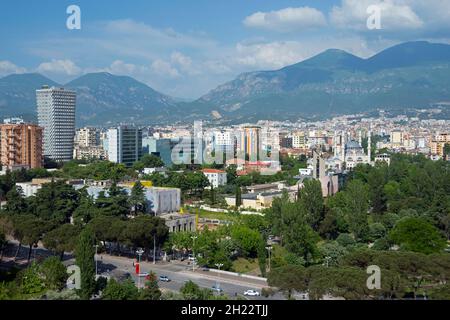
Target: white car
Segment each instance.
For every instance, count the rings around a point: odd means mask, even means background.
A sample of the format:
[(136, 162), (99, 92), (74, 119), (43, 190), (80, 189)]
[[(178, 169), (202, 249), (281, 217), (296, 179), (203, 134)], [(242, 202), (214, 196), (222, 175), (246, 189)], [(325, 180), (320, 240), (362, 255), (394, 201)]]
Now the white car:
[(244, 296), (260, 296), (260, 293), (258, 291), (254, 290), (250, 290), (252, 289), (248, 290), (244, 292)]
[(140, 272), (138, 276), (141, 277), (145, 277), (149, 276), (149, 273), (147, 272), (142, 272), (141, 274)]

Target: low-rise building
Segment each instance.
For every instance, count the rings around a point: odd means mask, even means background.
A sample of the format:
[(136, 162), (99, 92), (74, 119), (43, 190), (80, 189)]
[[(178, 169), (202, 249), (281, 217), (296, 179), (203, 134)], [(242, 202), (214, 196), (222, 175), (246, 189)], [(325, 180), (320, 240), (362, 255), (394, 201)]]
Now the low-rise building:
[[(149, 213), (152, 213), (158, 216), (167, 213), (172, 213), (179, 212), (181, 205), (181, 190), (176, 188), (148, 187), (144, 186), (144, 194), (147, 200), (147, 209)], [(107, 197), (108, 193), (108, 189), (104, 187), (94, 186), (90, 186), (86, 188), (89, 195), (97, 199), (100, 193), (100, 192), (104, 192)], [(131, 194), (132, 186), (124, 185), (119, 185), (124, 189), (127, 194)], [(75, 188), (80, 189), (84, 187), (84, 185), (76, 185)]]
[(226, 172), (222, 170), (212, 169), (203, 169), (202, 171), (204, 175), (205, 175), (209, 182), (214, 188), (218, 188), (220, 186), (226, 185), (227, 183), (227, 174)]
[[(283, 194), (283, 190), (266, 192), (256, 193), (248, 193), (241, 196), (242, 203), (240, 208), (255, 210), (260, 211), (271, 207), (274, 199), (277, 198), (281, 198)], [(235, 206), (236, 202), (235, 196), (224, 197), (228, 206)], [(297, 190), (287, 190), (289, 197), (290, 201), (295, 201), (297, 196)]]
[(168, 214), (164, 214), (160, 215), (160, 218), (164, 219), (167, 227), (168, 227), (170, 233), (183, 232), (196, 232), (196, 215), (192, 214), (170, 213)]

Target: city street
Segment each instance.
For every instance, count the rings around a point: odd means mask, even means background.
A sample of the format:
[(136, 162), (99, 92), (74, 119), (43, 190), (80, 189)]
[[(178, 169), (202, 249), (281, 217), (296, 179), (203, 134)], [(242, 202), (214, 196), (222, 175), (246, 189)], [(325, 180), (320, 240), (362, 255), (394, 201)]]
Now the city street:
[[(182, 287), (184, 283), (190, 280), (194, 282), (203, 288), (210, 288), (219, 284), (225, 294), (230, 296), (241, 295), (241, 297), (246, 290), (253, 289), (261, 292), (262, 287), (268, 287), (265, 282), (256, 280), (243, 278), (238, 276), (234, 277), (229, 275), (225, 275), (219, 274), (213, 271), (192, 271), (191, 267), (179, 262), (167, 263), (160, 263), (154, 264), (150, 262), (141, 261), (141, 273), (149, 273), (153, 271), (158, 277), (162, 275), (166, 276), (172, 281), (168, 282), (163, 282), (159, 281), (159, 286), (165, 289), (177, 291)], [(138, 280), (135, 274), (135, 268), (133, 265), (133, 259), (106, 255), (99, 255), (99, 273), (106, 275), (112, 275), (117, 277), (129, 273), (138, 284)], [(261, 299), (285, 299), (281, 293), (268, 298), (260, 297), (245, 297), (248, 299), (252, 299), (256, 300)], [(145, 278), (141, 277), (141, 285), (143, 285)]]
[[(163, 275), (168, 277), (172, 281), (168, 282), (159, 281), (159, 286), (163, 289), (178, 291), (189, 279), (201, 287), (210, 289), (214, 286), (219, 286), (225, 294), (231, 297), (238, 295), (243, 297), (243, 293), (247, 290), (252, 289), (261, 293), (262, 288), (267, 287), (265, 281), (244, 278), (242, 277), (222, 274), (212, 271), (204, 271), (196, 270), (194, 273), (191, 266), (176, 260), (170, 262), (158, 262), (156, 265), (151, 262), (141, 261), (140, 273), (149, 273), (153, 271), (158, 277)], [(135, 268), (132, 263), (136, 260), (126, 257), (111, 256), (104, 254), (97, 255), (98, 273), (105, 276), (111, 276), (120, 279), (125, 279), (129, 274), (138, 285), (138, 278), (135, 273)], [(2, 262), (2, 267), (9, 267), (13, 265), (12, 257), (16, 251), (18, 243), (13, 240), (10, 243)], [(36, 253), (36, 257), (42, 260), (51, 255), (49, 251), (44, 248), (40, 247), (32, 250), (32, 261)], [(17, 257), (16, 264), (25, 266), (28, 253), (28, 247), (22, 247)], [(244, 297), (250, 300), (278, 300), (285, 299), (281, 293), (277, 293), (269, 298), (261, 297)], [(69, 265), (74, 264), (75, 260), (66, 254), (65, 265)], [(145, 281), (145, 277), (141, 277), (141, 286), (143, 286)]]

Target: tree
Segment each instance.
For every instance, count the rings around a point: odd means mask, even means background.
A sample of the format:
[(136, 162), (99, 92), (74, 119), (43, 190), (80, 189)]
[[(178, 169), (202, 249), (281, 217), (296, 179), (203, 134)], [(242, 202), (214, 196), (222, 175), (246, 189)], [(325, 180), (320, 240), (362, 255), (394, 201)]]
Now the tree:
[(102, 297), (103, 300), (137, 300), (139, 296), (139, 291), (134, 282), (130, 279), (128, 279), (122, 283), (117, 282), (116, 280), (112, 278), (108, 282), (106, 287), (103, 292)]
[(230, 184), (234, 184), (236, 179), (237, 179), (237, 166), (235, 165), (231, 165), (226, 168), (227, 178), (227, 183)]
[(3, 257), (3, 253), (4, 249), (7, 244), (7, 241), (5, 235), (1, 229), (0, 231), (0, 262), (1, 262)]
[(214, 187), (211, 183), (210, 196), (210, 200), (212, 205), (215, 205), (216, 201), (216, 197)]
[(304, 183), (304, 187), (299, 191), (299, 198), (298, 200), (299, 204), (303, 209), (306, 216), (307, 221), (314, 230), (318, 230), (319, 224), (323, 218), (324, 212), (324, 206), (321, 183), (317, 180), (308, 180)]
[(134, 248), (138, 248), (140, 247), (144, 249), (144, 251), (148, 253), (150, 248), (153, 248), (153, 244), (159, 245), (163, 244), (168, 235), (168, 229), (166, 225), (164, 220), (158, 217), (150, 216), (139, 216), (126, 222), (125, 227), (122, 232), (121, 236), (125, 242), (125, 243)]
[(238, 185), (236, 185), (236, 191), (235, 200), (235, 204), (236, 208), (239, 208), (242, 204), (242, 194), (241, 187)]
[(327, 242), (323, 244), (320, 246), (320, 250), (323, 260), (323, 265), (330, 267), (338, 266), (339, 262), (340, 259), (347, 253), (347, 249), (346, 248), (335, 241), (331, 242)]
[(208, 300), (212, 295), (212, 294), (211, 290), (207, 289), (200, 289), (200, 287), (196, 284), (190, 280), (184, 284), (180, 289), (180, 292), (185, 300)]
[(77, 242), (81, 229), (71, 224), (64, 224), (51, 231), (45, 234), (42, 240), (44, 245), (47, 249), (52, 250), (56, 253), (60, 255), (62, 261), (65, 252), (70, 252), (74, 250), (76, 246)]
[(67, 184), (63, 181), (55, 181), (53, 180), (49, 183), (43, 184), (41, 189), (37, 191), (36, 195), (30, 198), (30, 212), (44, 220), (53, 220), (59, 223), (69, 223), (72, 216), (79, 203), (79, 193), (72, 186)]
[(159, 288), (157, 279), (155, 273), (151, 272), (146, 278), (145, 289), (141, 290), (139, 298), (141, 300), (160, 300), (162, 294)]
[(418, 252), (426, 254), (436, 253), (442, 251), (446, 246), (446, 241), (440, 233), (438, 229), (428, 222), (421, 218), (408, 217), (400, 220), (391, 231), (389, 234), (390, 239), (395, 243), (400, 245), (403, 250)]
[(356, 239), (364, 240), (368, 235), (369, 228), (368, 227), (368, 215), (367, 217), (369, 206), (369, 195), (368, 188), (366, 184), (359, 180), (352, 180), (347, 186), (345, 190), (344, 195), (345, 207), (343, 208), (347, 221), (349, 227), (349, 231), (353, 233)]
[(95, 261), (94, 259), (95, 251), (94, 247), (95, 243), (94, 237), (92, 231), (88, 229), (86, 229), (81, 232), (77, 245), (75, 253), (76, 261), (77, 266), (80, 268), (81, 276), (81, 287), (78, 293), (80, 297), (84, 300), (89, 300), (95, 291), (96, 282), (95, 281)]
[(33, 246), (37, 245), (43, 234), (44, 234), (48, 227), (43, 220), (39, 218), (32, 215), (14, 216), (14, 223), (15, 235), (19, 235), (19, 241), (23, 244), (29, 244), (28, 263), (30, 262), (32, 250)]
[(264, 241), (260, 241), (257, 251), (258, 264), (261, 272), (261, 274), (264, 278), (266, 275), (266, 269), (267, 257), (267, 253), (265, 243)]
[(24, 197), (22, 189), (20, 187), (16, 187), (14, 186), (6, 195), (7, 205), (6, 203), (5, 210), (10, 214), (23, 214), (27, 209), (27, 204)]
[(23, 294), (33, 294), (42, 292), (44, 290), (45, 286), (44, 282), (40, 275), (39, 270), (39, 266), (33, 262), (29, 267), (19, 273), (17, 277), (18, 281), (20, 284), (20, 289)]
[(367, 178), (370, 191), (370, 199), (372, 207), (373, 212), (380, 214), (386, 211), (387, 205), (386, 197), (384, 193), (384, 186), (386, 183), (387, 169), (387, 165), (382, 165), (375, 168), (371, 169), (369, 173)]
[(61, 290), (65, 287), (68, 276), (66, 268), (58, 258), (54, 257), (48, 257), (40, 266), (40, 272), (43, 276), (43, 280), (47, 289), (56, 290)]
[(90, 221), (97, 215), (98, 211), (93, 197), (89, 195), (87, 191), (84, 188), (80, 190), (80, 197), (79, 204), (74, 211), (73, 216), (74, 223), (78, 225), (85, 225)]
[(133, 168), (134, 170), (139, 171), (143, 171), (144, 168), (157, 168), (164, 167), (164, 162), (158, 157), (152, 154), (146, 154), (142, 156), (140, 160), (134, 163)]
[(444, 156), (444, 160), (447, 161), (449, 156), (450, 156), (450, 143), (446, 143), (444, 146), (443, 151)]
[(104, 191), (100, 192), (96, 200), (96, 205), (98, 209), (99, 214), (112, 217), (125, 217), (129, 214), (130, 210), (127, 193), (114, 182), (108, 190), (108, 196)]
[(130, 196), (128, 200), (134, 214), (136, 215), (139, 213), (145, 213), (146, 211), (146, 206), (147, 200), (145, 196), (145, 192), (144, 188), (139, 180), (137, 181), (136, 181), (132, 188)]
[(306, 269), (301, 266), (287, 265), (281, 267), (275, 268), (270, 271), (267, 279), (269, 286), (277, 288), (282, 291), (287, 295), (290, 300), (294, 291), (307, 291), (307, 277)]

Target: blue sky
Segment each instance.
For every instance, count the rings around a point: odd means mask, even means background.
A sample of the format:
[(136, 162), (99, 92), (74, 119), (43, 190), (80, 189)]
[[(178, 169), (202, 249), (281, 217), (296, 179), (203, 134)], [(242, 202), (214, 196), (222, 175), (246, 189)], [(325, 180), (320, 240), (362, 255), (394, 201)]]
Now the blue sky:
[[(450, 0), (344, 0), (324, 1), (278, 0), (150, 0), (109, 1), (105, 0), (86, 1), (44, 0), (37, 1), (17, 0), (13, 1), (2, 1), (0, 8), (0, 76), (14, 73), (39, 72), (57, 81), (64, 83), (85, 73), (102, 71), (131, 76), (162, 92), (173, 96), (194, 99), (243, 72), (277, 69), (306, 59), (329, 48), (339, 48), (362, 57), (367, 57), (387, 47), (404, 41), (421, 40), (450, 43)], [(81, 8), (81, 30), (67, 30), (66, 25), (66, 8), (73, 3)], [(367, 6), (377, 4), (381, 11), (382, 30), (367, 30)]]

